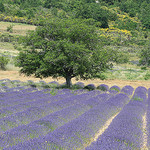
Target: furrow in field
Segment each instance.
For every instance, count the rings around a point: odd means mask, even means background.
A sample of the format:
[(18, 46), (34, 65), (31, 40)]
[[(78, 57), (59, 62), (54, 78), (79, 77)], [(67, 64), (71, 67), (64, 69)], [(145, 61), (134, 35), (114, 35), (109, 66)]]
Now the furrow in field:
[(0, 109), (5, 108), (19, 104), (32, 101), (35, 100), (35, 97), (40, 97), (40, 95), (42, 96), (41, 92), (26, 93), (14, 92), (9, 92), (7, 93), (8, 92), (4, 93), (2, 97), (0, 98), (1, 100), (0, 105), (1, 103), (0, 108)]
[[(86, 95), (85, 94), (83, 98), (82, 94), (81, 96), (70, 97), (70, 98), (63, 100), (57, 102), (57, 105), (60, 105), (64, 107), (65, 108), (61, 110), (44, 117), (40, 119), (30, 123), (27, 125), (23, 125), (7, 131), (1, 137), (1, 146), (4, 147), (7, 145), (13, 145), (17, 143), (16, 138), (18, 141), (23, 141), (31, 139), (34, 137), (39, 137), (37, 136), (45, 135), (49, 132), (51, 132), (57, 128), (74, 119), (78, 117), (90, 109), (95, 105), (98, 104), (93, 101), (93, 103), (91, 104), (87, 103), (87, 105), (83, 103), (84, 102), (87, 100), (88, 101), (89, 96), (86, 98), (85, 99)], [(99, 97), (99, 103), (103, 103), (102, 102), (102, 97), (104, 102), (105, 101), (108, 99), (108, 94), (101, 94), (97, 96), (100, 97), (101, 97), (101, 100)], [(80, 101), (82, 101), (83, 104), (84, 105), (79, 104), (75, 104)], [(67, 103), (66, 102), (74, 106), (67, 107)], [(93, 98), (90, 99), (93, 100)]]
[(147, 137), (147, 132), (146, 125), (147, 127), (147, 122), (146, 115), (147, 117), (147, 112), (145, 112), (145, 114), (143, 116), (143, 144), (141, 148), (141, 150), (148, 150), (147, 144), (147, 140), (148, 136)]
[[(22, 111), (25, 111), (28, 107), (28, 109), (32, 107), (41, 107), (43, 105), (47, 105), (47, 103), (49, 103), (61, 100), (65, 98), (67, 98), (73, 96), (73, 94), (71, 93), (67, 94), (69, 93), (65, 94), (64, 94), (61, 96), (57, 95), (59, 96), (53, 96), (53, 97), (49, 94), (50, 95), (45, 94), (44, 96), (42, 93), (42, 96), (38, 95), (35, 94), (33, 98), (33, 94), (31, 97), (25, 98), (21, 100), (19, 99), (15, 100), (15, 104), (19, 104), (17, 105), (10, 106), (8, 107), (4, 107), (4, 108), (0, 110), (0, 119), (7, 117), (8, 117), (13, 114), (18, 113)], [(27, 99), (32, 99), (32, 101), (28, 101)], [(6, 101), (5, 103), (7, 104), (8, 102)]]
[(22, 148), (29, 149), (34, 149), (38, 150), (43, 149), (41, 150), (50, 149), (58, 149), (60, 148), (69, 150), (78, 149), (83, 149), (86, 144), (92, 139), (99, 130), (99, 129), (103, 127), (108, 120), (109, 119), (113, 116), (120, 111), (129, 100), (128, 96), (122, 93), (121, 93), (114, 96), (113, 96), (104, 103), (101, 104), (96, 106), (83, 114), (77, 118), (65, 124), (59, 128), (58, 128), (52, 132), (49, 133), (45, 136), (40, 136), (42, 137), (31, 139), (33, 140), (26, 141), (17, 145), (12, 148), (17, 149)]
[(100, 150), (104, 149), (104, 150), (108, 149), (115, 150), (140, 150), (143, 146), (143, 125), (145, 126), (145, 124), (143, 124), (143, 117), (145, 115), (146, 111), (146, 105), (147, 99), (146, 95), (147, 89), (146, 89), (143, 87), (138, 87), (135, 91), (135, 92), (131, 100), (121, 111), (113, 120), (109, 127), (106, 129), (102, 135), (98, 137), (99, 138), (88, 147), (87, 146), (86, 150)]
[(146, 147), (147, 145), (147, 150), (150, 149), (150, 87), (148, 90), (148, 101), (147, 114), (146, 120), (147, 122), (146, 130), (147, 132), (146, 131), (147, 135), (147, 141), (146, 139), (147, 143)]
[(66, 98), (66, 99), (61, 98), (63, 99), (42, 105), (42, 101), (40, 107), (32, 107), (32, 104), (33, 103), (35, 102), (29, 103), (31, 107), (24, 111), (20, 112), (18, 112), (7, 117), (0, 119), (0, 131), (3, 132), (7, 131), (7, 130), (11, 129), (20, 125), (24, 125), (28, 124), (33, 121), (41, 118), (45, 116), (50, 114), (51, 113), (58, 111), (66, 107), (73, 105), (73, 103)]
[(96, 142), (100, 135), (101, 136), (104, 132), (109, 126), (113, 120), (120, 112), (117, 112), (116, 114), (106, 121), (106, 122), (103, 127), (99, 129), (99, 130), (91, 140), (90, 142), (89, 140), (89, 143), (83, 146), (86, 147), (84, 149), (92, 144), (92, 142)]

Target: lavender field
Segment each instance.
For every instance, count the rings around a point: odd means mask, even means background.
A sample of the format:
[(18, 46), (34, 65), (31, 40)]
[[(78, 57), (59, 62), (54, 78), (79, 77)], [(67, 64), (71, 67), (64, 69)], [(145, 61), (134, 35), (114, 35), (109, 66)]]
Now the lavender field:
[(58, 83), (51, 83), (47, 84), (43, 82), (36, 84), (32, 83), (32, 81), (28, 84), (17, 81), (11, 81), (8, 79), (0, 81), (0, 150), (146, 150), (150, 149), (150, 89), (140, 86), (135, 89), (128, 85), (121, 88), (117, 86), (109, 87), (107, 85), (103, 84), (97, 87), (92, 84), (85, 86), (81, 82), (75, 85), (76, 89), (65, 89), (57, 88)]

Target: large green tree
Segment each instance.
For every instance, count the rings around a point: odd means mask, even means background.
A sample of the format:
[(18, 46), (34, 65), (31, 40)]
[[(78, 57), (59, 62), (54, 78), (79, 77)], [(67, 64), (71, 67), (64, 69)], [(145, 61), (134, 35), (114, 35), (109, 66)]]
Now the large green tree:
[(24, 43), (28, 49), (19, 53), (16, 64), (21, 68), (20, 72), (28, 76), (32, 75), (42, 78), (51, 76), (54, 77), (65, 77), (67, 86), (70, 87), (71, 85), (71, 79), (74, 77), (84, 79), (94, 78), (98, 72), (100, 73), (110, 67), (109, 60), (110, 62), (110, 55), (108, 51), (100, 47), (99, 42), (98, 36), (96, 32), (96, 28), (88, 23), (88, 21), (76, 19), (73, 20), (69, 19), (55, 19), (47, 23), (43, 26), (37, 27), (35, 31), (29, 33), (25, 38)]

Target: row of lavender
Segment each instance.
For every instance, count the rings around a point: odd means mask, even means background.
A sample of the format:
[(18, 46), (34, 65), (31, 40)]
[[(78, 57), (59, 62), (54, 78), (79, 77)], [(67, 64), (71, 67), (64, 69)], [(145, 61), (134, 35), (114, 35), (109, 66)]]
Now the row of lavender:
[[(101, 91), (93, 91), (89, 92), (81, 90), (75, 93), (78, 95), (74, 95), (70, 90), (63, 89), (58, 92), (56, 96), (53, 96), (49, 94), (46, 94), (40, 91), (32, 92), (34, 93), (26, 92), (22, 93), (16, 92), (1, 93), (1, 107), (0, 112), (1, 110), (0, 129), (1, 135), (0, 139), (0, 144), (1, 148), (13, 144), (11, 143), (17, 143), (11, 139), (15, 140), (17, 138), (20, 141), (22, 137), (21, 135), (23, 135), (25, 141), (25, 132), (26, 134), (26, 139), (28, 136), (28, 138), (33, 136), (33, 138), (36, 132), (38, 135), (41, 128), (41, 132), (40, 135), (43, 135), (48, 132), (52, 130), (48, 123), (40, 123), (40, 119), (46, 117), (50, 117), (52, 121), (53, 119), (53, 124), (58, 122), (54, 122), (56, 121), (60, 121), (63, 123), (61, 124), (66, 123), (67, 119), (69, 121), (77, 117), (92, 107), (94, 104), (90, 105), (90, 101), (87, 100), (91, 98), (95, 96), (99, 97), (99, 102), (103, 101), (103, 98), (105, 98), (109, 97), (109, 94), (101, 94), (100, 96)], [(64, 114), (66, 114), (66, 119), (65, 119), (59, 115)], [(32, 122), (35, 121), (39, 120), (39, 123), (34, 123)], [(17, 137), (15, 138), (14, 133), (18, 133)], [(17, 98), (13, 97), (13, 96), (17, 95)], [(38, 125), (39, 124), (39, 128), (37, 127)], [(19, 134), (20, 133), (24, 133), (23, 134)], [(85, 104), (86, 102), (87, 101), (87, 104)], [(96, 101), (95, 104), (97, 104)], [(59, 123), (58, 128), (60, 124)], [(41, 127), (42, 125), (43, 129)], [(15, 93), (14, 95), (12, 94)], [(12, 137), (13, 134), (13, 139)]]
[[(94, 136), (99, 128), (104, 124), (109, 117), (107, 118), (110, 109), (112, 109), (112, 106), (121, 107), (118, 105), (117, 98), (118, 95), (115, 96), (115, 102), (112, 97), (106, 102), (101, 104), (98, 109), (97, 107), (88, 111), (79, 117), (64, 125), (43, 137), (35, 138), (33, 140), (29, 140), (23, 143), (20, 143), (12, 148), (16, 149), (21, 149), (22, 147), (26, 149), (78, 149), (78, 148), (82, 149), (87, 146), (90, 141)], [(118, 149), (116, 150), (125, 149), (123, 150), (130, 149), (142, 149), (143, 143), (143, 122), (142, 118), (146, 110), (147, 99), (146, 95), (147, 91), (144, 87), (140, 87), (135, 90), (134, 95), (130, 101), (122, 110), (109, 127), (96, 142), (92, 144), (88, 147), (86, 149), (96, 150), (100, 149)], [(110, 107), (105, 107), (108, 103)], [(124, 100), (124, 98), (118, 97)], [(113, 108), (113, 113), (115, 113)], [(150, 94), (150, 88), (149, 91)]]
[(148, 102), (147, 115), (147, 119), (146, 117), (147, 121), (147, 126), (146, 130), (147, 138), (147, 146), (149, 150), (150, 148), (150, 87), (148, 90)]
[(147, 89), (143, 87), (138, 87), (135, 91), (135, 92), (132, 98), (128, 104), (124, 107), (117, 117), (113, 120), (111, 124), (105, 132), (98, 138), (96, 142), (93, 142), (90, 146), (85, 149), (88, 150), (99, 150), (104, 149), (104, 150), (108, 149), (119, 150), (139, 150), (143, 148), (144, 139), (143, 138), (143, 117), (146, 112), (147, 96), (146, 97), (147, 91)]
[[(65, 83), (63, 84), (59, 84), (59, 83), (55, 81), (47, 83), (43, 81), (35, 82), (34, 82), (30, 80), (26, 81), (28, 82), (23, 82), (18, 80), (14, 80), (5, 79), (1, 80), (0, 81), (0, 92), (4, 92), (19, 91), (34, 91), (41, 90), (39, 91), (46, 89), (44, 90), (51, 88), (56, 88), (58, 89), (63, 88), (65, 87)], [(94, 84), (89, 84), (85, 86), (84, 83), (80, 82), (75, 83), (77, 84), (72, 85), (72, 89), (82, 89), (95, 90), (97, 89), (103, 91), (108, 91), (115, 94), (119, 92), (121, 90), (120, 87), (116, 86), (113, 86), (109, 88), (109, 86), (104, 84), (100, 84), (100, 85), (96, 87)]]
[[(27, 102), (28, 106), (33, 106), (24, 111), (13, 114), (0, 120), (1, 125), (5, 126), (5, 130), (1, 136), (0, 144), (2, 149), (49, 149), (54, 149), (58, 147), (62, 147), (68, 149), (72, 149), (80, 148), (84, 146), (91, 141), (93, 137), (98, 131), (106, 122), (109, 118), (113, 116), (121, 110), (129, 101), (129, 97), (125, 94), (122, 93), (118, 94), (103, 93), (97, 90), (78, 95), (72, 95), (72, 93), (64, 94), (62, 99), (56, 98), (60, 96), (54, 96), (52, 101), (50, 101), (51, 95), (48, 99), (44, 99), (43, 103), (41, 103), (41, 98), (38, 102), (38, 98), (36, 101)], [(127, 86), (121, 90), (129, 95), (133, 93), (133, 87)]]
[[(0, 141), (1, 149), (52, 149), (63, 148), (68, 149), (85, 147), (89, 143), (93, 137), (97, 132), (105, 123), (109, 118), (117, 113), (129, 102), (129, 97), (126, 95), (132, 95), (133, 88), (129, 86), (125, 86), (121, 91), (118, 87), (118, 90), (113, 90), (108, 93), (103, 93), (99, 91), (93, 91), (89, 92), (85, 91), (75, 92), (79, 95), (74, 95), (68, 90), (60, 90), (60, 94), (59, 91), (56, 96), (52, 96), (41, 91), (37, 91), (32, 93), (27, 90), (23, 92), (13, 94), (13, 92), (8, 92), (4, 97), (4, 93), (2, 93), (4, 98), (1, 99), (1, 103), (3, 104), (2, 109), (2, 117), (0, 121), (1, 128), (1, 132)], [(139, 96), (134, 93), (134, 99), (139, 101)], [(120, 91), (126, 93), (126, 94), (121, 93), (116, 95), (114, 95)], [(18, 101), (14, 96), (18, 94)], [(26, 98), (23, 96), (26, 95)], [(80, 94), (84, 92), (84, 94)], [(9, 100), (9, 96), (11, 97)], [(75, 141), (75, 143), (72, 142)]]

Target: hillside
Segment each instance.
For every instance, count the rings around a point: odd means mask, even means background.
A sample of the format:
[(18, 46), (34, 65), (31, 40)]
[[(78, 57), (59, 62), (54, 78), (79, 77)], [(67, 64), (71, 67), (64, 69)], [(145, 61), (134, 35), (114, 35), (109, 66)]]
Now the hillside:
[(16, 0), (12, 1), (8, 0), (0, 1), (0, 42), (0, 54), (6, 56), (4, 57), (9, 57), (10, 60), (7, 66), (7, 70), (20, 70), (14, 66), (14, 59), (18, 52), (24, 49), (23, 45), (18, 44), (19, 39), (24, 36), (25, 36), (28, 30), (35, 30), (36, 26), (41, 26), (48, 20), (56, 17), (61, 19), (66, 18), (73, 18), (91, 19), (91, 23), (96, 26), (100, 41), (103, 48), (107, 49), (111, 49), (117, 52), (118, 56), (113, 65), (113, 70), (109, 70), (101, 75), (103, 79), (135, 80), (150, 80), (150, 70), (149, 66), (145, 64), (139, 65), (139, 61), (141, 60), (141, 53), (143, 49), (148, 49), (150, 42), (150, 12), (150, 1), (138, 1), (134, 0), (130, 1), (109, 1), (103, 0), (96, 3), (94, 0), (83, 0), (73, 1), (59, 0), (55, 1), (51, 0), (37, 0), (33, 1), (23, 0)]

